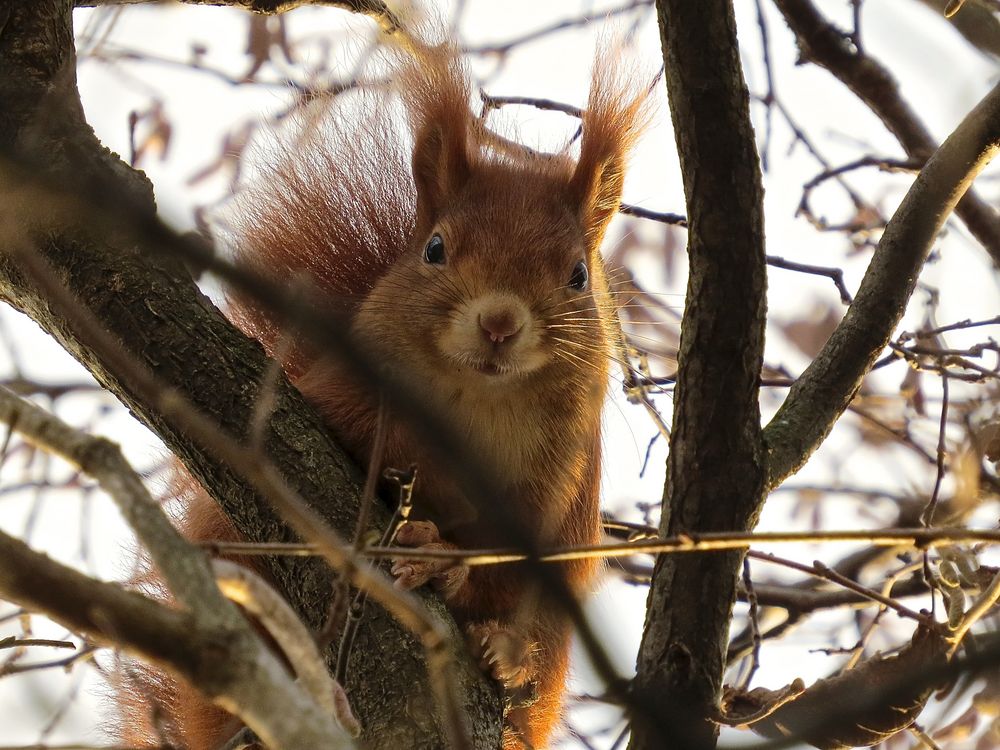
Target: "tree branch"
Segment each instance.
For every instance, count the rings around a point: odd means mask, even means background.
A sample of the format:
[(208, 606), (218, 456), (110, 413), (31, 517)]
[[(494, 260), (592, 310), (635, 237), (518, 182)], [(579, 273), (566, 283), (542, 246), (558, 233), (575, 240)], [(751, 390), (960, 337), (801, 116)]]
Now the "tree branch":
[[(180, 0), (186, 4), (238, 8), (255, 13), (269, 15), (284, 13), (299, 7), (314, 6), (321, 6), (337, 8), (373, 17), (387, 30), (400, 28), (398, 19), (382, 0)], [(161, 0), (73, 0), (74, 7), (93, 7), (152, 4)]]
[(1000, 148), (1000, 86), (996, 87), (974, 108), (925, 165), (885, 229), (853, 303), (819, 355), (790, 389), (787, 398), (763, 433), (768, 450), (768, 485), (771, 489), (799, 469), (820, 444), (854, 396), (862, 380), (890, 338), (903, 313), (917, 281), (919, 271), (943, 223), (974, 179)]
[(231, 624), (241, 620), (233, 607), (226, 607), (209, 568), (204, 554), (180, 536), (171, 524), (162, 508), (149, 494), (139, 477), (123, 457), (119, 447), (106, 439), (83, 434), (0, 385), (0, 421), (8, 424), (30, 442), (48, 452), (59, 455), (98, 481), (100, 485), (112, 498), (164, 577), (171, 592), (181, 604), (192, 610), (204, 609), (206, 618), (217, 618), (219, 622)]
[(96, 581), (29, 549), (26, 545), (0, 531), (0, 596), (33, 611), (40, 612), (76, 631), (110, 646), (119, 646), (177, 672), (228, 709), (241, 715), (255, 730), (277, 748), (291, 749), (307, 747), (349, 748), (353, 746), (346, 734), (303, 693), (245, 623), (236, 628), (218, 626), (196, 613), (172, 609), (113, 584)]
[[(848, 37), (824, 18), (809, 0), (774, 0), (797, 39), (803, 58), (826, 68), (866, 104), (896, 138), (911, 159), (923, 160), (936, 150), (937, 144), (917, 115), (903, 98), (891, 73), (876, 59), (853, 46)], [(996, 266), (1000, 268), (1000, 214), (973, 192), (969, 190), (959, 203), (955, 211), (976, 239), (984, 246)]]
[[(82, 306), (94, 314), (127, 355), (166, 386), (159, 398), (147, 400), (127, 375), (115, 369), (77, 330), (75, 322), (29, 281), (13, 257), (0, 253), (0, 296), (36, 320), (166, 442), (221, 504), (245, 538), (257, 541), (291, 541), (295, 538), (246, 477), (240, 476), (182, 428), (180, 420), (163, 409), (172, 389), (232, 436), (247, 435), (257, 413), (258, 384), (266, 381), (269, 364), (259, 344), (242, 335), (202, 296), (181, 263), (136, 252), (143, 237), (120, 230), (154, 213), (148, 184), (100, 146), (84, 119), (76, 90), (69, 0), (16, 0), (0, 34), (0, 152), (32, 165), (32, 176), (70, 187), (81, 195), (116, 203), (117, 227), (98, 215), (59, 216), (61, 197), (6, 177), (0, 187), (0, 239), (6, 244), (23, 239), (31, 242)], [(357, 637), (356, 656), (346, 685), (372, 747), (440, 748), (444, 743), (445, 728), (434, 711), (422, 646), (384, 611), (372, 608)], [(263, 432), (263, 450), (297, 494), (346, 537), (353, 532), (358, 508), (358, 471), (331, 439), (323, 422), (283, 377), (274, 386), (273, 408)], [(330, 570), (322, 561), (270, 560), (269, 571), (306, 624), (317, 630), (323, 623), (332, 586)], [(454, 667), (477, 747), (491, 747), (499, 740), (501, 709), (496, 691), (472, 666), (462, 659)], [(450, 620), (438, 601), (424, 595), (424, 602), (445, 622)], [(372, 521), (386, 523), (386, 513)]]
[[(673, 425), (660, 534), (666, 536), (696, 532), (745, 530), (753, 527), (763, 499), (764, 469), (760, 438), (758, 383), (762, 364), (766, 278), (760, 169), (749, 114), (749, 98), (740, 63), (732, 4), (726, 1), (657, 0), (671, 113), (684, 181), (689, 227), (689, 279), (682, 327)], [(660, 733), (648, 723), (635, 721), (630, 747), (639, 750), (665, 747), (714, 748), (718, 729), (710, 720), (719, 697), (726, 656), (727, 636), (743, 552), (736, 550), (713, 555), (661, 556), (656, 562), (634, 688), (647, 713), (665, 718), (670, 729)], [(705, 601), (704, 590), (712, 590), (712, 601)]]

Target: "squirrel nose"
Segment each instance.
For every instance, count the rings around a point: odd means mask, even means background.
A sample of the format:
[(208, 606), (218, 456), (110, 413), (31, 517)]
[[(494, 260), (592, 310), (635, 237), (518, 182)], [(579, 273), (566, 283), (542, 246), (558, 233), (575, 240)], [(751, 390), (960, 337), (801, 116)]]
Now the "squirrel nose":
[(509, 310), (499, 312), (492, 312), (479, 316), (479, 325), (486, 340), (494, 344), (501, 344), (507, 339), (513, 338), (522, 328), (523, 323), (517, 320)]

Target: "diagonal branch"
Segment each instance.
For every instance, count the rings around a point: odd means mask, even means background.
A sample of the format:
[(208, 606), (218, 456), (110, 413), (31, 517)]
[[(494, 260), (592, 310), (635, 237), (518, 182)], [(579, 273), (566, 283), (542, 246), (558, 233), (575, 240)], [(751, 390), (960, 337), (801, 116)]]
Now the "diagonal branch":
[[(0, 387), (0, 420), (46, 451), (59, 454), (96, 479), (112, 497), (161, 570), (186, 611), (183, 616), (150, 599), (92, 579), (46, 559), (10, 537), (0, 535), (0, 560), (7, 572), (0, 575), (0, 594), (16, 603), (35, 609), (106, 643), (120, 646), (165, 665), (190, 680), (219, 704), (233, 711), (276, 747), (291, 748), (321, 743), (333, 747), (351, 747), (343, 732), (331, 719), (332, 713), (324, 710), (291, 681), (280, 663), (262, 645), (238, 611), (226, 601), (216, 586), (204, 555), (179, 536), (117, 447), (105, 439), (82, 434), (56, 417)], [(225, 651), (223, 670), (218, 668), (220, 643)], [(178, 624), (191, 631), (175, 632)], [(289, 711), (299, 712), (294, 720), (289, 719)]]
[(129, 592), (114, 584), (97, 581), (32, 550), (19, 540), (0, 532), (0, 596), (33, 612), (43, 613), (71, 629), (112, 646), (119, 644), (158, 663), (168, 664), (192, 674), (196, 671), (198, 643), (194, 635), (201, 635), (194, 616), (190, 613), (169, 608), (134, 592)]
[[(184, 4), (235, 7), (254, 13), (269, 15), (280, 14), (303, 6), (322, 6), (342, 9), (372, 17), (388, 32), (400, 28), (399, 20), (390, 8), (381, 0), (181, 0)], [(73, 0), (74, 7), (91, 7), (154, 4), (160, 0)]]
[[(162, 391), (151, 401), (78, 330), (75, 320), (30, 281), (21, 264), (7, 252), (0, 252), (0, 297), (31, 316), (158, 434), (221, 504), (247, 539), (292, 541), (295, 537), (253, 486), (184, 429), (180, 421), (161, 406), (177, 393), (237, 441), (250, 432), (258, 410), (259, 384), (268, 381), (269, 364), (260, 345), (239, 333), (200, 293), (183, 265), (170, 257), (149, 258), (138, 249), (163, 240), (121, 230), (153, 216), (149, 185), (100, 145), (84, 120), (76, 87), (69, 0), (14, 0), (0, 36), (0, 153), (31, 165), (32, 185), (12, 176), (18, 172), (3, 162), (5, 179), (0, 180), (0, 239), (4, 249), (27, 242), (54, 271), (55, 281), (72, 292), (79, 306), (91, 312), (141, 370), (155, 373)], [(434, 711), (423, 650), (399, 623), (380, 610), (372, 612), (360, 631), (347, 687), (373, 747), (441, 748), (446, 728)], [(358, 507), (358, 471), (332, 439), (322, 420), (283, 376), (274, 385), (273, 408), (262, 433), (262, 448), (296, 494), (344, 536), (353, 533)], [(276, 560), (268, 569), (306, 624), (318, 630), (324, 620), (331, 583), (330, 569), (321, 561)], [(497, 693), (473, 666), (462, 661), (452, 665), (479, 749), (487, 747), (499, 737), (501, 712)], [(100, 198), (116, 206), (114, 225), (94, 209), (66, 209), (67, 197), (41, 187), (53, 182), (90, 199)], [(440, 603), (424, 595), (425, 603), (448, 622)], [(413, 705), (425, 707), (415, 716)]]
[(343, 730), (305, 694), (245, 624), (235, 627), (218, 627), (189, 612), (175, 610), (113, 584), (97, 581), (28, 548), (23, 542), (0, 532), (0, 596), (25, 608), (42, 613), (72, 629), (107, 645), (120, 647), (181, 674), (228, 709), (244, 718), (273, 747), (288, 750), (306, 747), (350, 748), (354, 746)]
[(205, 618), (217, 618), (221, 624), (241, 621), (234, 608), (227, 606), (216, 585), (205, 556), (174, 529), (161, 506), (151, 496), (138, 475), (124, 458), (119, 447), (106, 439), (83, 434), (42, 409), (16, 395), (6, 387), (0, 386), (0, 421), (8, 424), (30, 442), (48, 452), (59, 455), (95, 479), (112, 498), (164, 577), (171, 592), (190, 611), (204, 612)]
[[(935, 151), (937, 144), (917, 115), (901, 95), (897, 84), (891, 73), (877, 59), (853, 46), (848, 37), (823, 17), (809, 0), (773, 0), (796, 36), (803, 58), (826, 68), (867, 105), (897, 139), (910, 159), (922, 160)], [(984, 246), (996, 266), (1000, 267), (1000, 214), (970, 189), (954, 209), (975, 238)]]
[(975, 107), (925, 165), (885, 229), (853, 303), (824, 348), (789, 391), (786, 400), (763, 433), (769, 454), (768, 485), (771, 489), (800, 468), (828, 434), (857, 391), (865, 374), (885, 347), (916, 284), (920, 269), (942, 225), (975, 178), (1000, 148), (1000, 84)]
[[(347, 552), (339, 535), (292, 490), (264, 455), (247, 450), (175, 393), (165, 394), (154, 376), (139, 367), (116, 347), (113, 339), (101, 330), (99, 322), (90, 312), (75, 304), (64, 288), (53, 281), (51, 272), (39, 259), (15, 250), (14, 254), (35, 288), (44, 294), (52, 308), (72, 320), (79, 336), (120, 376), (126, 376), (136, 394), (146, 403), (154, 406), (239, 476), (252, 484), (302, 538), (315, 542), (322, 555), (345, 580), (362, 590), (420, 638), (426, 650), (432, 685), (455, 750), (464, 750), (468, 745), (455, 687), (454, 672), (448, 668), (451, 656), (448, 630), (432, 618), (411, 593), (398, 590), (384, 574), (365, 564), (359, 564), (352, 552)], [(169, 537), (170, 551), (152, 548), (153, 561), (191, 554), (204, 565), (204, 560), (171, 527), (161, 529), (167, 518), (149, 497), (145, 504), (153, 513), (140, 514), (140, 539), (159, 543), (161, 536)], [(216, 607), (228, 613), (213, 586), (214, 598), (200, 599), (190, 606), (207, 610), (204, 617), (212, 619), (211, 609)], [(179, 572), (188, 570), (190, 566), (186, 561), (166, 559), (168, 581), (180, 578)], [(126, 517), (131, 520), (137, 514), (126, 509)], [(185, 592), (192, 585), (184, 580)], [(153, 529), (153, 520), (161, 520)]]

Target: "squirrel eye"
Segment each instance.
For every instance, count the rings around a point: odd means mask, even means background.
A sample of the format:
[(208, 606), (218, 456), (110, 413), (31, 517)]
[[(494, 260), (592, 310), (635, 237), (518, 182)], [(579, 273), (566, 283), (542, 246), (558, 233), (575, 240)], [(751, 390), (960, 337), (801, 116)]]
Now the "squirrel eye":
[(439, 234), (434, 234), (430, 239), (425, 247), (423, 257), (425, 262), (433, 264), (443, 264), (445, 260), (445, 251), (444, 242)]
[(568, 286), (573, 289), (578, 291), (582, 291), (586, 289), (588, 284), (589, 278), (587, 267), (584, 261), (579, 261), (575, 266), (569, 281)]

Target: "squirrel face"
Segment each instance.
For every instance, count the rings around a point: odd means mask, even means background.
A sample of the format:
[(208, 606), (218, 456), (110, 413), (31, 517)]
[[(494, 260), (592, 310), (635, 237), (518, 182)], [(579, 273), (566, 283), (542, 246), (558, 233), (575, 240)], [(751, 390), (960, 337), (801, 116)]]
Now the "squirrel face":
[(597, 68), (588, 108), (582, 117), (579, 158), (574, 160), (567, 149), (551, 155), (535, 153), (496, 135), (471, 114), (468, 80), (450, 46), (423, 49), (421, 63), (404, 72), (399, 90), (409, 117), (413, 140), (411, 172), (416, 200), (413, 227), (406, 250), (398, 254), (365, 298), (354, 320), (355, 333), (426, 395), (447, 406), (469, 405), (467, 412), (513, 402), (560, 403), (567, 408), (599, 413), (615, 337), (612, 306), (599, 252), (602, 236), (621, 199), (625, 157), (641, 126), (645, 92), (629, 90), (611, 69)]
[(474, 168), (467, 181), (438, 211), (416, 226), (409, 250), (377, 284), (361, 308), (356, 330), (394, 361), (422, 376), (501, 393), (529, 379), (534, 387), (547, 377), (577, 380), (587, 373), (603, 386), (605, 336), (595, 294), (603, 291), (603, 274), (598, 257), (587, 257), (584, 231), (571, 205), (565, 180), (503, 163), (487, 163)]

